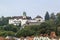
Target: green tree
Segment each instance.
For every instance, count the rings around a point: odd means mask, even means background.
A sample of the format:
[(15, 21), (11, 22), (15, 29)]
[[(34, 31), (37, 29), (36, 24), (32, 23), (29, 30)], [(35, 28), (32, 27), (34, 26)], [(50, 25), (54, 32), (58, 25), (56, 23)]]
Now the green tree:
[(45, 22), (41, 23), (40, 27), (41, 25), (40, 30), (42, 34), (48, 33), (47, 34), (51, 33), (50, 32), (50, 25), (48, 23)]
[(0, 36), (6, 37), (7, 36), (14, 36), (15, 33), (11, 31), (0, 31)]
[(34, 34), (34, 31), (26, 29), (24, 29), (20, 30), (19, 33), (18, 31), (16, 36), (19, 37), (23, 37), (30, 36)]
[(50, 20), (45, 22), (49, 25), (50, 25), (50, 30), (52, 31), (56, 31), (56, 25), (54, 20)]
[(51, 17), (50, 18), (54, 20), (56, 19), (55, 14), (53, 13), (51, 13)]
[(6, 17), (2, 16), (0, 19), (0, 26), (3, 26), (8, 24), (9, 20), (11, 17)]
[(24, 28), (35, 32), (34, 33), (33, 35), (35, 35), (33, 36), (40, 35), (41, 31), (40, 33), (40, 25), (29, 25), (31, 26), (27, 26)]
[(18, 31), (18, 27), (15, 26), (11, 24), (7, 25), (4, 27), (4, 30), (9, 31), (17, 32)]
[(56, 16), (57, 17), (56, 20), (57, 25), (60, 25), (60, 13), (57, 13)]
[(46, 11), (45, 17), (45, 21), (50, 19), (49, 13), (47, 12)]
[(56, 30), (58, 37), (60, 34), (60, 30), (59, 32), (60, 28), (60, 13), (57, 13), (56, 16), (56, 22), (55, 20), (56, 24)]
[(0, 26), (0, 31), (5, 29), (4, 28), (3, 26)]

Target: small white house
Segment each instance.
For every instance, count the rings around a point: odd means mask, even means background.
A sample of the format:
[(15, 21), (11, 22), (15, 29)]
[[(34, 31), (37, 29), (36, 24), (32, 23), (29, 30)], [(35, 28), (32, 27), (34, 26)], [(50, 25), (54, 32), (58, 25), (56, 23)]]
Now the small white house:
[(51, 39), (47, 37), (43, 37), (43, 40), (51, 40)]
[(39, 40), (43, 40), (43, 36), (41, 36), (40, 35)]
[(33, 40), (52, 40), (50, 38), (41, 36), (39, 37), (37, 36), (36, 38), (35, 36)]
[(35, 36), (33, 40), (39, 40), (39, 37), (37, 35), (36, 38)]

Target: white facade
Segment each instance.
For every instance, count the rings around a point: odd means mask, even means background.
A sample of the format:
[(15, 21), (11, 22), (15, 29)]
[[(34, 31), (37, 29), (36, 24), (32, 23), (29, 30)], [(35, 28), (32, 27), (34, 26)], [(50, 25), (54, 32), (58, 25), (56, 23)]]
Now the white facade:
[(21, 23), (21, 25), (22, 25), (26, 24), (27, 20), (17, 19), (9, 19), (9, 24), (18, 25)]
[(16, 20), (18, 19), (9, 19), (9, 24), (18, 25), (19, 25), (20, 22), (21, 24), (21, 19)]
[(50, 38), (46, 37), (34, 37), (33, 40), (52, 40)]
[(41, 18), (35, 18), (35, 20), (39, 22), (39, 21), (42, 22), (43, 22), (43, 19)]
[(28, 21), (29, 25), (37, 25), (41, 23), (42, 21), (43, 23), (43, 19), (42, 18), (38, 18), (32, 19), (23, 18), (24, 16), (21, 18), (16, 18), (18, 17), (10, 19), (9, 20), (9, 24), (18, 25), (21, 23), (21, 26), (25, 25), (25, 23), (26, 25)]

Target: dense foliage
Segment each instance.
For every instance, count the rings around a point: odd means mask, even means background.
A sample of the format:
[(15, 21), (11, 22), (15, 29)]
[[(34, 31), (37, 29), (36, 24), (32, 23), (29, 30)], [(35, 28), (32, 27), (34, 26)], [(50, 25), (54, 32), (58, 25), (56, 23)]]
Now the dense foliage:
[(21, 23), (19, 26), (15, 26), (11, 24), (8, 24), (8, 22), (9, 18), (12, 18), (10, 17), (3, 17), (3, 15), (0, 19), (0, 36), (4, 36), (4, 37), (8, 35), (9, 36), (13, 36), (20, 37), (25, 36), (23, 37), (30, 36), (36, 36), (42, 34), (51, 34), (49, 33), (53, 31), (57, 33), (56, 34), (60, 36), (60, 13), (57, 13), (56, 16), (53, 12), (50, 16), (48, 12), (46, 12), (45, 18), (45, 22), (44, 22), (39, 25), (35, 25), (25, 26), (25, 28), (20, 30)]
[(48, 11), (47, 11), (45, 15), (45, 20), (49, 20), (50, 18)]

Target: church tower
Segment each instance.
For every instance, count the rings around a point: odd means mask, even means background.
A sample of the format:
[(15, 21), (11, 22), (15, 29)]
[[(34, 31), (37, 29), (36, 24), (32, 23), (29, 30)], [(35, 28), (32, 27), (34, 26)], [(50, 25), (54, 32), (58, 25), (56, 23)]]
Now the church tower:
[(26, 18), (26, 12), (23, 12), (23, 18)]

